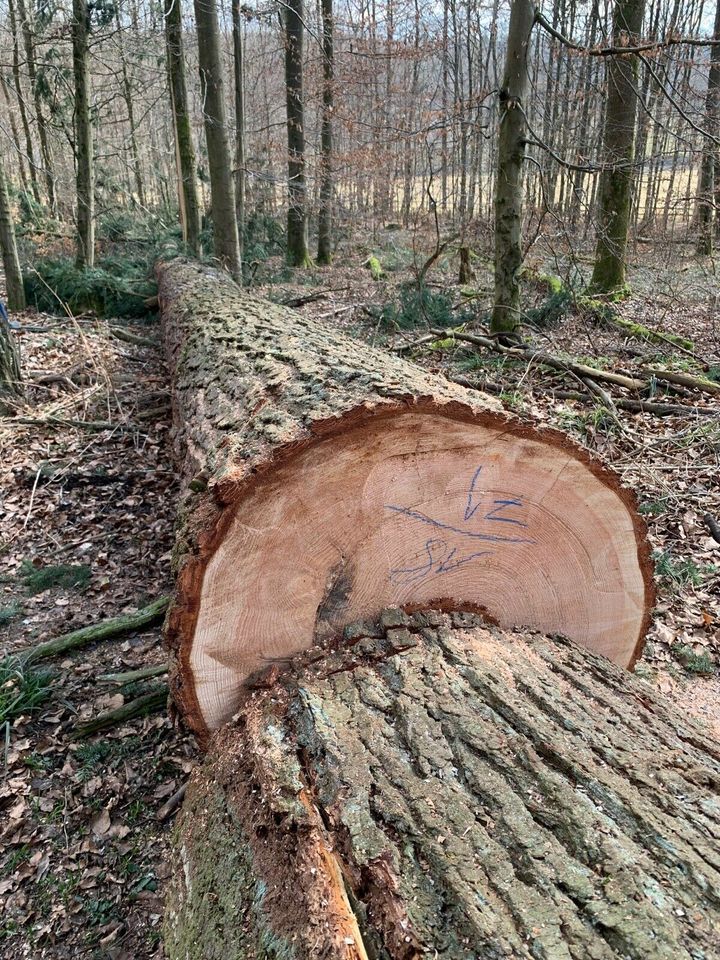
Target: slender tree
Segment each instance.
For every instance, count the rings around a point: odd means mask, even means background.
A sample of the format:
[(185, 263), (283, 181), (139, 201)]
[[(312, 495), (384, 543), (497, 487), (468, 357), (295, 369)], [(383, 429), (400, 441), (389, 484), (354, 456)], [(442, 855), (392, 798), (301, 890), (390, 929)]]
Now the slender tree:
[(525, 154), (526, 124), (525, 112), (528, 87), (528, 48), (535, 15), (532, 0), (513, 0), (511, 10), (507, 44), (505, 70), (498, 98), (500, 110), (495, 204), (495, 291), (491, 327), (492, 332), (511, 332), (518, 326), (520, 318), (520, 300), (519, 273), (522, 263), (522, 165)]
[(236, 164), (235, 187), (236, 214), (241, 256), (243, 249), (246, 213), (246, 158), (245, 135), (245, 92), (244, 69), (244, 43), (242, 17), (240, 0), (231, 0), (233, 34), (235, 111), (236, 130), (235, 141), (235, 160)]
[(332, 257), (332, 245), (331, 240), (333, 193), (332, 158), (333, 140), (332, 117), (334, 105), (334, 41), (333, 0), (321, 0), (322, 26), (323, 76), (320, 174), (320, 205), (318, 223), (318, 239), (317, 260), (319, 264), (330, 264)]
[(22, 310), (26, 307), (22, 273), (17, 248), (5, 170), (5, 162), (0, 158), (0, 245), (5, 278), (5, 284), (7, 296), (7, 305), (12, 310)]
[(89, 43), (90, 21), (87, 0), (73, 0), (72, 45), (75, 114), (74, 118), (77, 210), (77, 230), (76, 265), (81, 268), (94, 266), (95, 244), (94, 152), (91, 110), (91, 97), (89, 55)]
[(142, 176), (138, 144), (137, 129), (135, 117), (134, 99), (125, 49), (124, 32), (120, 16), (120, 8), (119, 3), (115, 9), (117, 32), (117, 39), (119, 50), (121, 68), (122, 86), (128, 118), (130, 155), (132, 163), (137, 199), (143, 208), (146, 204), (144, 187)]
[(37, 177), (37, 167), (34, 148), (23, 90), (20, 69), (19, 34), (15, 10), (14, 0), (8, 0), (8, 9), (12, 39), (12, 74), (25, 142), (25, 151), (28, 161), (31, 190), (35, 201), (40, 204), (40, 192)]
[[(631, 55), (609, 56), (606, 71), (606, 100), (603, 142), (603, 171), (601, 175), (596, 252), (591, 286), (596, 292), (607, 293), (623, 289), (625, 285), (626, 256), (633, 184), (637, 106), (637, 58)], [(616, 0), (613, 16), (612, 43), (617, 46), (630, 46), (641, 31), (644, 14), (645, 0)]]
[(225, 111), (223, 72), (216, 0), (194, 0), (198, 46), (201, 97), (207, 146), (212, 208), (214, 248), (215, 255), (236, 280), (242, 280), (241, 257), (235, 203), (235, 197)]
[[(25, 299), (22, 276), (17, 250), (4, 167), (4, 161), (0, 160), (0, 248), (5, 276), (8, 307), (12, 310), (22, 310), (25, 306)], [(7, 320), (4, 308), (0, 307), (0, 410), (4, 408), (3, 397), (15, 397), (21, 395), (21, 386), (19, 353)]]
[[(720, 43), (712, 46), (705, 107), (705, 127), (708, 134), (704, 142), (699, 190), (697, 251), (699, 255), (711, 256), (713, 252), (713, 230), (715, 195), (718, 177), (718, 134), (720, 130)], [(720, 0), (717, 0), (713, 36), (716, 41), (720, 41)]]
[(25, 0), (17, 0), (18, 15), (21, 23), (28, 75), (34, 103), (35, 111), (48, 203), (53, 214), (56, 210), (55, 181), (53, 173), (53, 163), (48, 134), (48, 126), (44, 111), (36, 63), (34, 34), (35, 24), (31, 12), (27, 9)]
[(182, 33), (182, 19), (181, 0), (164, 0), (164, 15), (167, 69), (172, 108), (177, 172), (179, 184), (178, 194), (183, 237), (190, 253), (197, 257), (200, 252), (200, 220), (196, 176), (196, 160), (189, 114), (186, 75)]
[(288, 164), (287, 259), (291, 266), (307, 267), (311, 263), (308, 248), (308, 237), (305, 172), (305, 142), (303, 76), (303, 51), (304, 41), (303, 0), (288, 0), (284, 9), (285, 31), (285, 64)]

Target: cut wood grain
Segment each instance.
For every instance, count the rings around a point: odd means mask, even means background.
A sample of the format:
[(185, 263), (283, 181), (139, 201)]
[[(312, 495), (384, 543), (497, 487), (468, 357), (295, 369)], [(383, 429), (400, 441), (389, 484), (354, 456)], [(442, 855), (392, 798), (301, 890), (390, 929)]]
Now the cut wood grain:
[(451, 608), (481, 609), (504, 626), (524, 624), (549, 632), (558, 630), (627, 667), (639, 655), (653, 602), (652, 575), (643, 522), (636, 513), (634, 499), (615, 476), (564, 435), (506, 413), (496, 399), (468, 390), (287, 309), (242, 292), (226, 274), (188, 261), (172, 261), (157, 268), (163, 329), (172, 375), (175, 446), (186, 490), (176, 554), (177, 592), (168, 617), (166, 635), (171, 651), (170, 683), (175, 703), (201, 739), (233, 716), (249, 680), (269, 662), (286, 660), (319, 636), (330, 638), (349, 620), (376, 615), (385, 605), (414, 605), (442, 601)]

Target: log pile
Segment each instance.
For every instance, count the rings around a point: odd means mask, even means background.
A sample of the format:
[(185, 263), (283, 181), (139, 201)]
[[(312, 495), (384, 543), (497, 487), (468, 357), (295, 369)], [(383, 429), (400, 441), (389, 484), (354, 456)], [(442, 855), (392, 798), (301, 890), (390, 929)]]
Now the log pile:
[(681, 960), (720, 957), (720, 751), (704, 731), (655, 699), (650, 686), (605, 659), (564, 640), (527, 632), (501, 632), (474, 615), (426, 611), (408, 615), (397, 609), (383, 612), (378, 622), (353, 625), (332, 649), (316, 647), (298, 657), (279, 678), (269, 674), (247, 698), (236, 721), (217, 734), (207, 760), (191, 779), (177, 835), (174, 879), (167, 903), (165, 934), (168, 960), (281, 960), (392, 960), (504, 958)]
[(447, 381), (314, 320), (241, 291), (227, 275), (193, 262), (175, 261), (158, 266), (159, 299), (172, 380), (176, 448), (187, 495), (182, 508), (177, 559), (177, 592), (168, 617), (167, 638), (172, 651), (170, 683), (175, 704), (203, 742), (239, 709), (249, 684), (272, 663), (282, 668), (301, 650), (336, 637), (348, 622), (375, 616), (385, 607), (479, 610), (503, 627), (523, 625), (548, 633), (559, 632), (627, 668), (640, 653), (652, 604), (652, 576), (644, 529), (631, 496), (608, 471), (564, 435), (506, 413), (496, 400)]

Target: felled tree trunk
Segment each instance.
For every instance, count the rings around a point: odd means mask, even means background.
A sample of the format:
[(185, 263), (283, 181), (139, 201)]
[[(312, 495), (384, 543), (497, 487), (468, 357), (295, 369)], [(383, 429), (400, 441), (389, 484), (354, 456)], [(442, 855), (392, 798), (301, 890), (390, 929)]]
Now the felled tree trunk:
[(385, 960), (507, 958), (671, 960), (720, 956), (720, 752), (707, 733), (654, 699), (651, 687), (606, 660), (563, 640), (490, 628), (472, 614), (384, 612), (381, 628), (355, 626), (334, 653), (317, 650), (294, 663), (279, 680), (253, 692), (234, 723), (218, 734), (208, 758), (192, 777), (176, 838), (176, 867), (166, 909), (166, 953), (170, 960), (282, 958), (286, 960)]
[(284, 661), (319, 638), (331, 638), (349, 621), (377, 614), (382, 607), (442, 604), (451, 609), (483, 610), (503, 625), (523, 624), (548, 632), (558, 631), (628, 667), (639, 654), (652, 600), (652, 580), (644, 531), (632, 498), (615, 477), (563, 435), (506, 414), (495, 400), (451, 383), (294, 312), (243, 293), (226, 275), (195, 263), (175, 261), (158, 267), (160, 303), (171, 370), (177, 450), (190, 495), (183, 506), (177, 554), (177, 595), (168, 617), (167, 638), (173, 653), (171, 684), (175, 703), (202, 740), (234, 714), (250, 677), (273, 661)]

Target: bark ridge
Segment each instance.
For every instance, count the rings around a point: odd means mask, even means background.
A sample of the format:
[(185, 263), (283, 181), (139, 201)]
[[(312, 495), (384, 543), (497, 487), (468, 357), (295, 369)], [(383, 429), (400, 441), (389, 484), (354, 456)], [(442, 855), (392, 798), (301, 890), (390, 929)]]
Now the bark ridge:
[(509, 957), (685, 960), (720, 956), (720, 754), (707, 733), (656, 699), (649, 685), (569, 641), (526, 632), (503, 633), (472, 615), (390, 610), (376, 623), (354, 625), (334, 651), (309, 650), (280, 679), (270, 676), (249, 696), (236, 721), (218, 734), (205, 765), (193, 776), (178, 834), (178, 869), (166, 916), (167, 951), (171, 960), (239, 956), (253, 958), (496, 958)]

